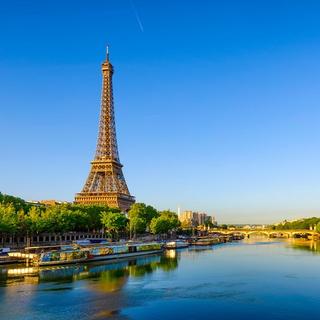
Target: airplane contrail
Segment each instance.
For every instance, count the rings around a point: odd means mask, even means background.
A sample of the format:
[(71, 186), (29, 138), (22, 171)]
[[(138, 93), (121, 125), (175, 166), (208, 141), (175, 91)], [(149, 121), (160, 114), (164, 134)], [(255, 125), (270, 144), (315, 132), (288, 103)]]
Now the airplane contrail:
[(141, 21), (140, 17), (136, 8), (134, 4), (133, 0), (130, 0), (131, 5), (138, 24), (141, 31), (142, 32), (144, 32), (144, 28)]

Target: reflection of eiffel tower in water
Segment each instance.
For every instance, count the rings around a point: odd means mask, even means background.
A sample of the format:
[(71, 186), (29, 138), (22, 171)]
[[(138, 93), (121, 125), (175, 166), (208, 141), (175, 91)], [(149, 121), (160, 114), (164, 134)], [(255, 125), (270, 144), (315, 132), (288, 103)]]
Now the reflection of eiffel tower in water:
[(75, 203), (86, 204), (105, 204), (111, 207), (119, 208), (123, 211), (127, 211), (134, 202), (134, 197), (130, 195), (122, 170), (122, 166), (119, 159), (116, 135), (112, 83), (113, 67), (109, 60), (108, 48), (106, 61), (102, 64), (103, 84), (102, 88), (101, 107), (99, 131), (95, 157), (91, 164), (91, 169), (89, 175), (82, 191), (75, 196)]

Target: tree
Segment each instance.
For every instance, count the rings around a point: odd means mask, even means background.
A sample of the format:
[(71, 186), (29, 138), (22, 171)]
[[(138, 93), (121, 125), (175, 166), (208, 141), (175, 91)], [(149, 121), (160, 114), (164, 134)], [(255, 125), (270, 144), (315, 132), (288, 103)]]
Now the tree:
[(150, 225), (150, 229), (153, 234), (164, 234), (177, 229), (179, 226), (180, 228), (180, 222), (176, 213), (167, 210), (160, 212), (160, 216), (158, 217), (153, 218)]
[(153, 218), (155, 218), (159, 216), (159, 212), (153, 207), (149, 205), (145, 207), (145, 218), (147, 222), (147, 225), (150, 226), (150, 224)]
[(174, 230), (178, 228), (181, 224), (176, 213), (169, 210), (165, 210), (160, 212), (160, 217), (163, 217), (169, 220), (170, 224), (170, 230)]
[(17, 197), (3, 194), (0, 191), (0, 233), (7, 235), (13, 235), (17, 233), (28, 236), (37, 235), (41, 233), (58, 233), (74, 231), (89, 231), (100, 230), (104, 227), (114, 236), (118, 235), (119, 231), (125, 230), (129, 226), (130, 233), (139, 234), (150, 230), (151, 224), (153, 221), (153, 232), (160, 232), (164, 233), (176, 230), (180, 227), (180, 223), (176, 214), (168, 210), (159, 213), (154, 207), (141, 203), (137, 203), (133, 204), (128, 214), (131, 222), (128, 225), (128, 219), (116, 208), (110, 208), (105, 205), (90, 205), (68, 204), (49, 206), (37, 204), (31, 204)]
[(170, 220), (167, 217), (162, 216), (152, 219), (150, 226), (150, 231), (154, 234), (163, 234), (168, 233), (171, 228)]
[(23, 209), (22, 209), (18, 211), (17, 216), (17, 233), (24, 235), (28, 234), (28, 226), (26, 216), (27, 218), (27, 216)]
[(17, 212), (22, 209), (25, 211), (28, 211), (31, 206), (31, 205), (27, 203), (27, 202), (20, 198), (9, 195), (3, 194), (0, 191), (0, 204), (8, 205), (11, 204)]
[(74, 211), (72, 211), (75, 218), (75, 226), (74, 231), (86, 231), (88, 230), (88, 226), (90, 223), (90, 217), (88, 213), (84, 211), (78, 210)]
[(146, 230), (147, 225), (145, 219), (136, 215), (134, 215), (129, 219), (129, 223), (130, 239), (132, 235), (136, 236), (136, 234), (144, 233)]
[(274, 226), (276, 230), (286, 230), (299, 229), (310, 230), (308, 229), (313, 228), (320, 222), (320, 218), (314, 217), (310, 217), (312, 218), (307, 218), (296, 220), (291, 222), (285, 221), (284, 222)]
[(39, 221), (38, 226), (39, 233), (44, 232), (54, 233), (57, 232), (64, 232), (65, 230), (64, 225), (63, 225), (61, 220), (59, 221), (58, 215), (60, 214), (59, 209), (57, 206), (52, 206), (48, 207), (42, 212), (41, 213)]
[(124, 214), (116, 212), (109, 211), (107, 212), (102, 212), (101, 215), (101, 221), (102, 225), (106, 228), (113, 238), (117, 237), (118, 239), (118, 235), (119, 231), (121, 231), (125, 230), (128, 222), (128, 220)]
[(320, 222), (318, 222), (316, 226), (316, 230), (319, 234), (320, 232)]
[(130, 220), (130, 234), (134, 234), (135, 237), (137, 233), (144, 233), (148, 228), (149, 230), (150, 226), (151, 220), (159, 215), (156, 209), (151, 206), (147, 205), (143, 203), (136, 203), (131, 206), (131, 207), (128, 213), (128, 216)]
[(76, 211), (80, 211), (85, 214), (86, 214), (88, 219), (86, 229), (82, 231), (89, 230), (98, 230), (102, 229), (101, 216), (102, 212), (116, 212), (120, 213), (120, 210), (116, 208), (109, 208), (108, 206), (104, 205), (98, 205), (68, 204), (67, 206), (69, 210)]
[(18, 229), (18, 221), (16, 211), (13, 205), (11, 204), (0, 204), (0, 231), (2, 234), (13, 235)]
[(214, 226), (214, 225), (210, 219), (211, 218), (207, 218), (204, 222), (204, 224), (206, 227), (213, 228)]
[(41, 209), (36, 206), (32, 206), (28, 213), (25, 217), (25, 222), (24, 222), (28, 233), (29, 233), (32, 235), (42, 232), (43, 226), (43, 224), (41, 220)]

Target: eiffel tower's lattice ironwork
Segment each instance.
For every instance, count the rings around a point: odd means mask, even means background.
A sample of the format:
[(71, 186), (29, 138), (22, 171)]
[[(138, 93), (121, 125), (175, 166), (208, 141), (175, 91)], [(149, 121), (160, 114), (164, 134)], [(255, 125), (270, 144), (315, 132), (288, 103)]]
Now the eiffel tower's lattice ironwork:
[(109, 60), (108, 49), (106, 61), (102, 65), (102, 71), (103, 79), (101, 101), (101, 107), (98, 138), (95, 157), (91, 164), (91, 170), (83, 188), (82, 192), (76, 194), (75, 203), (90, 204), (105, 204), (111, 207), (115, 207), (119, 208), (123, 211), (127, 211), (134, 202), (134, 197), (130, 195), (122, 170), (122, 166), (120, 162), (117, 144), (115, 122), (112, 82), (113, 71), (113, 67)]

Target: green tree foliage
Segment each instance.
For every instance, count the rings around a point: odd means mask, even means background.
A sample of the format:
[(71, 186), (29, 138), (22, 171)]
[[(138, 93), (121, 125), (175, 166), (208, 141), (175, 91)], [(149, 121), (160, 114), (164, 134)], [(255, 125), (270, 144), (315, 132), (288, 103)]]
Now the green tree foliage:
[(294, 230), (304, 229), (309, 230), (311, 226), (313, 228), (320, 222), (320, 218), (314, 217), (310, 218), (301, 219), (294, 221), (290, 222), (286, 221), (282, 223), (275, 226), (275, 230), (285, 230), (296, 229)]
[(123, 231), (127, 228), (128, 220), (124, 214), (117, 212), (109, 211), (107, 212), (102, 212), (101, 217), (101, 222), (102, 224), (112, 236), (114, 238), (118, 237), (118, 235), (119, 231)]
[(25, 229), (30, 235), (46, 232), (59, 233), (63, 232), (76, 231), (86, 231), (89, 218), (88, 213), (78, 210), (70, 210), (67, 205), (59, 205), (45, 208), (41, 208), (36, 206), (31, 207), (28, 213), (25, 216), (23, 221), (21, 218), (21, 223), (23, 223)]
[(37, 234), (45, 230), (45, 226), (43, 226), (42, 218), (41, 215), (41, 211), (39, 207), (33, 205), (25, 217), (25, 222), (26, 229), (28, 232), (28, 234), (32, 235)]
[(214, 226), (214, 225), (210, 219), (211, 218), (207, 218), (204, 222), (204, 224), (206, 227), (213, 228)]
[(27, 202), (20, 198), (9, 195), (4, 194), (0, 192), (0, 204), (7, 205), (11, 204), (14, 208), (17, 211), (21, 210), (28, 211), (31, 206), (32, 205), (27, 203)]
[(150, 231), (154, 234), (164, 234), (177, 229), (179, 226), (180, 228), (180, 222), (176, 213), (167, 210), (165, 211), (160, 212), (160, 216), (153, 218), (150, 225)]
[(85, 229), (83, 230), (97, 230), (95, 231), (102, 229), (103, 226), (101, 220), (101, 214), (108, 211), (121, 213), (120, 212), (120, 210), (115, 208), (109, 208), (108, 206), (104, 205), (87, 205), (73, 204), (69, 204), (68, 203), (67, 208), (73, 211), (79, 211), (83, 213), (87, 214), (88, 218), (87, 224)]
[(145, 222), (148, 226), (150, 224), (151, 220), (159, 215), (157, 210), (151, 206), (147, 205), (143, 203), (136, 203), (132, 205), (128, 213), (129, 218), (135, 216), (137, 216), (145, 220)]
[(149, 229), (150, 228), (150, 224), (153, 218), (157, 217), (159, 215), (156, 209), (143, 203), (136, 203), (132, 205), (130, 211), (129, 209), (128, 216), (130, 221), (129, 226), (130, 230), (130, 234), (134, 234), (134, 236), (139, 233), (143, 233)]
[(143, 203), (137, 203), (132, 206), (128, 214), (130, 221), (121, 213), (119, 209), (110, 208), (104, 205), (91, 205), (65, 204), (50, 206), (34, 204), (30, 204), (19, 198), (0, 193), (0, 233), (3, 235), (14, 235), (16, 234), (29, 236), (36, 235), (43, 233), (61, 233), (73, 231), (96, 231), (100, 230), (104, 227), (115, 237), (121, 231), (127, 230), (128, 225), (131, 232), (135, 234), (143, 233), (150, 230), (156, 234), (169, 232), (180, 227), (180, 223), (176, 214), (170, 211), (163, 211), (159, 213), (156, 209)]
[(150, 230), (153, 234), (164, 234), (169, 232), (170, 230), (170, 223), (169, 219), (160, 216), (160, 217), (155, 218), (151, 221)]
[(179, 220), (178, 215), (176, 213), (169, 210), (165, 210), (160, 212), (160, 216), (165, 218), (169, 220), (170, 222), (170, 230), (174, 230), (178, 228), (181, 224)]
[(134, 235), (135, 238), (136, 234), (141, 234), (145, 232), (147, 227), (146, 221), (143, 218), (136, 215), (133, 215), (129, 220), (129, 227), (130, 235)]
[(13, 235), (18, 229), (18, 226), (17, 221), (18, 223), (16, 211), (13, 205), (11, 204), (0, 204), (0, 232), (3, 234)]
[(149, 205), (148, 204), (145, 208), (145, 216), (147, 223), (148, 227), (149, 226), (153, 218), (155, 218), (159, 216), (159, 214), (157, 210), (153, 207)]
[(23, 235), (27, 235), (28, 233), (28, 225), (26, 217), (27, 217), (24, 211), (22, 209), (17, 212), (17, 234)]

